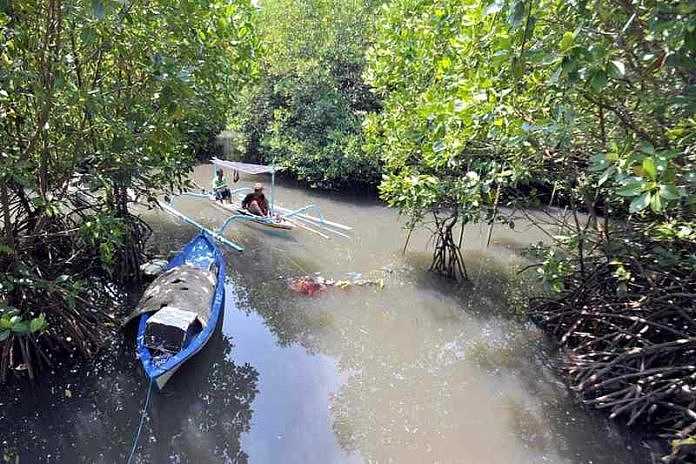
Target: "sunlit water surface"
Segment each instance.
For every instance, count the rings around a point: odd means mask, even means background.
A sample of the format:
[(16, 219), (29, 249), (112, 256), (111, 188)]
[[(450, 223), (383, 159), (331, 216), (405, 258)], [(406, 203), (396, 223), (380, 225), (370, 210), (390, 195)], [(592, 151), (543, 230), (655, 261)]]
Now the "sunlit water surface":
[[(544, 237), (521, 220), (514, 230), (496, 228), (491, 245), (486, 247), (487, 227), (471, 226), (464, 230), (464, 254), (473, 285), (455, 286), (426, 272), (430, 257), (426, 235), (414, 235), (405, 254), (401, 253), (406, 236), (396, 213), (375, 201), (316, 193), (289, 185), (276, 188), (277, 201), (285, 206), (319, 205), (325, 216), (354, 226), (353, 238), (326, 240), (303, 230), (284, 236), (245, 225), (232, 226), (227, 236), (247, 248), (243, 255), (226, 250), (229, 278), (224, 322), (205, 350), (178, 372), (163, 392), (153, 393), (134, 463), (523, 463), (606, 464), (650, 462), (640, 445), (619, 435), (609, 422), (578, 407), (550, 367), (554, 355), (536, 327), (511, 319), (509, 278), (525, 262), (519, 251)], [(136, 430), (147, 386), (133, 353), (131, 332), (126, 332), (124, 341), (117, 341), (92, 364), (46, 380), (20, 395), (18, 387), (6, 388), (0, 401), (0, 443), (20, 455), (20, 462), (110, 463), (125, 462)], [(295, 294), (287, 288), (287, 278), (316, 273), (328, 278), (352, 278), (354, 273), (384, 281), (384, 288), (331, 289), (313, 298)], [(167, 215), (153, 211), (142, 213), (154, 228), (154, 245), (163, 252), (179, 249), (196, 231)], [(180, 199), (176, 206), (211, 227), (221, 224), (224, 213), (200, 200)], [(213, 176), (210, 165), (197, 168), (196, 181), (206, 185)], [(241, 185), (258, 180), (242, 177)]]

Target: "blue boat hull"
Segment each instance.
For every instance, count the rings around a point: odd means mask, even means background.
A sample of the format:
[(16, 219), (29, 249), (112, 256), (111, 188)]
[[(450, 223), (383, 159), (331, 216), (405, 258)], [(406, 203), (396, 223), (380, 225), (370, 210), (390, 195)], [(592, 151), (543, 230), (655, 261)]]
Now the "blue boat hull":
[(188, 344), (183, 350), (160, 363), (155, 362), (150, 351), (144, 344), (144, 337), (147, 321), (151, 314), (140, 315), (136, 337), (136, 351), (145, 372), (149, 379), (154, 382), (161, 389), (178, 369), (205, 346), (216, 329), (224, 311), (225, 297), (225, 262), (222, 254), (211, 237), (201, 232), (185, 246), (183, 250), (168, 263), (167, 270), (185, 264), (192, 265), (206, 269), (214, 263), (218, 268), (214, 294), (211, 304), (210, 318), (205, 326)]

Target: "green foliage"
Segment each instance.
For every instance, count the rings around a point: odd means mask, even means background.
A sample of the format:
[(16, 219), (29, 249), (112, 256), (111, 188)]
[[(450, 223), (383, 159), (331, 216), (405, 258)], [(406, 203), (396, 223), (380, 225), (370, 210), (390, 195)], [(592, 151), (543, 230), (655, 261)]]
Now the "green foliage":
[[(137, 197), (153, 198), (155, 191), (180, 187), (194, 161), (193, 153), (203, 150), (212, 132), (219, 130), (241, 79), (252, 71), (254, 46), (250, 22), (251, 6), (242, 0), (233, 4), (225, 1), (136, 3), (78, 1), (12, 2), (0, 14), (0, 60), (5, 64), (0, 71), (1, 89), (0, 131), (3, 141), (0, 180), (9, 190), (5, 204), (10, 208), (19, 203), (20, 213), (5, 216), (7, 233), (19, 237), (71, 212), (68, 202), (73, 187), (85, 186), (94, 192), (103, 192), (93, 201), (102, 216), (90, 223), (114, 221), (127, 212), (126, 203)], [(123, 245), (123, 233), (105, 233), (97, 238), (108, 263), (108, 248)]]
[[(694, 212), (695, 168), (694, 112), (696, 97), (693, 86), (695, 51), (696, 6), (686, 1), (640, 1), (629, 4), (607, 0), (597, 2), (521, 1), (440, 1), (394, 0), (381, 10), (374, 46), (369, 51), (366, 78), (384, 101), (384, 111), (370, 115), (364, 126), (369, 152), (383, 156), (386, 176), (380, 188), (383, 198), (417, 220), (434, 210), (456, 210), (467, 222), (491, 214), (491, 207), (523, 194), (522, 184), (533, 184), (554, 192), (572, 205), (580, 204), (594, 214), (600, 205), (647, 225), (680, 217), (689, 221)], [(504, 197), (496, 196), (500, 187)]]
[(125, 227), (122, 219), (106, 214), (96, 214), (82, 224), (80, 228), (80, 234), (86, 246), (97, 250), (102, 261), (107, 267), (113, 264), (114, 255), (116, 250), (124, 245), (125, 239)]
[[(478, 220), (486, 208), (496, 203), (499, 189), (515, 186), (529, 178), (541, 158), (526, 137), (524, 120), (519, 116), (527, 101), (515, 91), (515, 82), (509, 78), (518, 65), (514, 59), (514, 44), (521, 41), (522, 29), (511, 28), (501, 17), (508, 6), (502, 3), (470, 2), (424, 2), (412, 0), (393, 1), (383, 9), (377, 28), (377, 39), (368, 54), (367, 80), (384, 100), (384, 112), (371, 114), (364, 126), (369, 153), (381, 154), (385, 164), (385, 178), (380, 188), (382, 196), (391, 206), (400, 208), (418, 220), (431, 210), (455, 209), (465, 221)], [(517, 25), (520, 7), (510, 13)]]
[[(193, 120), (220, 120), (229, 105), (240, 73), (246, 71), (251, 50), (245, 35), (249, 33), (247, 6), (219, 1), (197, 2), (158, 2), (154, 4), (76, 1), (67, 3), (54, 2), (45, 7), (39, 3), (11, 3), (9, 11), (0, 16), (0, 27), (6, 39), (0, 49), (5, 66), (0, 77), (7, 101), (0, 119), (4, 139), (11, 142), (3, 151), (4, 162), (0, 176), (3, 180), (43, 194), (77, 170), (86, 173), (94, 186), (111, 189), (125, 185), (145, 195), (153, 188), (177, 186), (192, 163), (187, 130)], [(56, 41), (54, 47), (45, 48), (43, 37)], [(54, 200), (49, 199), (40, 208), (46, 210)], [(44, 26), (40, 19), (44, 13), (49, 17)], [(39, 31), (30, 25), (42, 25)]]
[(29, 319), (23, 319), (18, 310), (11, 308), (4, 308), (0, 310), (0, 343), (6, 340), (12, 335), (20, 335), (36, 334), (41, 332), (47, 327), (45, 316), (42, 314), (36, 317)]
[[(544, 291), (550, 294), (558, 294), (566, 289), (568, 280), (573, 273), (575, 269), (572, 256), (565, 254), (557, 247), (552, 247), (540, 242), (526, 248), (523, 253), (526, 257), (534, 260), (537, 264), (532, 266), (536, 268), (536, 278), (542, 283)], [(557, 236), (556, 240), (566, 244), (567, 247), (576, 238), (571, 236)]]
[(371, 28), (372, 2), (324, 0), (270, 0), (263, 2), (255, 18), (263, 50), (259, 57), (260, 79), (243, 92), (231, 125), (243, 142), (246, 159), (277, 164), (286, 168), (289, 173), (315, 187), (336, 188), (352, 185), (376, 184), (380, 177), (379, 157), (368, 155), (362, 149), (361, 125), (366, 112), (378, 109), (378, 103), (361, 78), (364, 61), (363, 55)]
[(547, 249), (543, 262), (541, 266), (537, 268), (538, 275), (547, 290), (556, 293), (558, 293), (565, 288), (565, 282), (567, 278), (571, 273), (573, 269), (572, 263), (566, 258), (559, 255), (559, 253), (552, 249)]
[[(109, 323), (112, 296), (100, 278), (124, 282), (136, 278), (146, 228), (130, 215), (129, 205), (139, 199), (151, 202), (158, 193), (186, 186), (186, 178), (196, 158), (208, 149), (211, 133), (217, 132), (227, 119), (229, 108), (243, 82), (253, 73), (256, 45), (251, 23), (252, 5), (246, 0), (127, 2), (112, 0), (30, 0), (0, 4), (0, 159), (0, 302), (14, 307), (31, 332), (44, 326), (32, 314), (40, 307), (48, 324), (50, 337), (61, 338), (66, 332), (79, 350), (86, 353), (103, 341), (104, 326)], [(12, 350), (0, 349), (0, 382), (13, 363), (22, 362), (19, 356), (7, 356)], [(28, 363), (30, 345), (18, 342)]]

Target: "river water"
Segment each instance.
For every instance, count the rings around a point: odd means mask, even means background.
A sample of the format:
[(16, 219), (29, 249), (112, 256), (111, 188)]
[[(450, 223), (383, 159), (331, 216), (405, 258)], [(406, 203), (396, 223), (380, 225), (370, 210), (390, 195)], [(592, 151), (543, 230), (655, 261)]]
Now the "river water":
[[(550, 367), (555, 357), (539, 330), (512, 317), (515, 292), (509, 278), (525, 263), (520, 251), (544, 236), (520, 220), (514, 230), (496, 228), (491, 245), (486, 247), (487, 227), (471, 226), (464, 230), (464, 255), (473, 283), (458, 286), (425, 272), (431, 258), (426, 234), (415, 234), (406, 253), (401, 253), (406, 236), (396, 212), (373, 200), (315, 193), (290, 184), (277, 187), (276, 196), (284, 206), (318, 205), (326, 217), (353, 225), (353, 237), (327, 240), (302, 230), (289, 235), (271, 233), (246, 225), (233, 225), (227, 235), (247, 248), (243, 254), (226, 251), (228, 266), (227, 304), (222, 327), (203, 352), (179, 371), (162, 392), (153, 392), (133, 463), (366, 463), (609, 464), (650, 462), (648, 455), (636, 441), (624, 439), (608, 421), (579, 407)], [(0, 399), (0, 445), (19, 456), (20, 462), (125, 463), (138, 425), (147, 387), (133, 353), (131, 331), (104, 351), (94, 363), (46, 379), (32, 387), (5, 388)], [(311, 297), (289, 291), (287, 279), (315, 273), (334, 279), (370, 278), (384, 281), (384, 287), (335, 288)], [(179, 249), (196, 231), (161, 212), (143, 212), (154, 228), (154, 245), (163, 252)], [(208, 225), (220, 225), (224, 214), (199, 200), (179, 199), (178, 208)], [(194, 174), (198, 182), (207, 185), (212, 177), (211, 166), (200, 166)], [(259, 179), (241, 177), (244, 185)]]

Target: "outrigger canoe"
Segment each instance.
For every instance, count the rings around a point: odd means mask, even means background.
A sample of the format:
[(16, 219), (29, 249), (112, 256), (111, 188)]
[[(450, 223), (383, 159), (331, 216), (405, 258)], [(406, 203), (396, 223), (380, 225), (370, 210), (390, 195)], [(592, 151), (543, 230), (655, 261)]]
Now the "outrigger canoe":
[[(211, 237), (201, 232), (182, 249), (168, 264), (164, 272), (147, 289), (141, 301), (131, 317), (139, 317), (136, 339), (136, 352), (149, 379), (162, 389), (175, 372), (206, 345), (218, 325), (224, 311), (225, 293), (225, 262), (223, 256)], [(172, 318), (181, 320), (188, 315), (196, 320), (190, 324), (183, 343), (178, 352), (157, 349), (152, 344), (152, 335), (148, 331), (155, 319)]]
[[(330, 238), (321, 231), (329, 232), (347, 238), (351, 238), (341, 231), (332, 229), (331, 227), (346, 231), (353, 230), (349, 227), (338, 223), (325, 220), (318, 206), (312, 204), (293, 210), (281, 207), (275, 204), (275, 173), (282, 168), (272, 165), (265, 165), (223, 160), (214, 157), (211, 162), (218, 168), (241, 172), (252, 175), (271, 174), (269, 205), (270, 217), (264, 217), (254, 216), (244, 209), (240, 210), (230, 205), (221, 205), (212, 198), (210, 193), (202, 193), (210, 200), (218, 204), (221, 209), (234, 213), (220, 228), (218, 232), (222, 233), (229, 224), (235, 221), (251, 224), (258, 224), (267, 228), (290, 230), (301, 229), (314, 233), (324, 238)], [(233, 201), (242, 202), (243, 192), (252, 190), (246, 187), (231, 190)], [(309, 210), (316, 210), (319, 215), (319, 218), (305, 214)]]
[[(326, 239), (330, 238), (327, 232), (347, 239), (351, 237), (345, 232), (350, 232), (352, 228), (342, 224), (326, 220), (317, 205), (311, 204), (295, 209), (284, 208), (274, 203), (274, 190), (276, 166), (270, 166), (222, 160), (213, 157), (212, 163), (220, 168), (255, 175), (270, 173), (271, 177), (271, 184), (269, 202), (270, 216), (266, 217), (255, 216), (238, 206), (242, 201), (242, 192), (251, 191), (248, 187), (237, 188), (230, 191), (232, 198), (232, 204), (224, 204), (215, 200), (213, 194), (195, 183), (200, 192), (188, 191), (175, 196), (187, 196), (204, 199), (210, 202), (213, 206), (232, 214), (226, 218), (222, 225), (215, 230), (211, 230), (194, 219), (177, 210), (171, 201), (159, 202), (162, 209), (172, 215), (200, 229), (216, 240), (237, 251), (243, 251), (243, 246), (228, 239), (224, 236), (227, 227), (234, 223), (240, 222), (265, 228), (289, 232), (293, 230), (300, 229), (313, 233)], [(310, 210), (315, 210), (318, 217), (307, 214)]]

